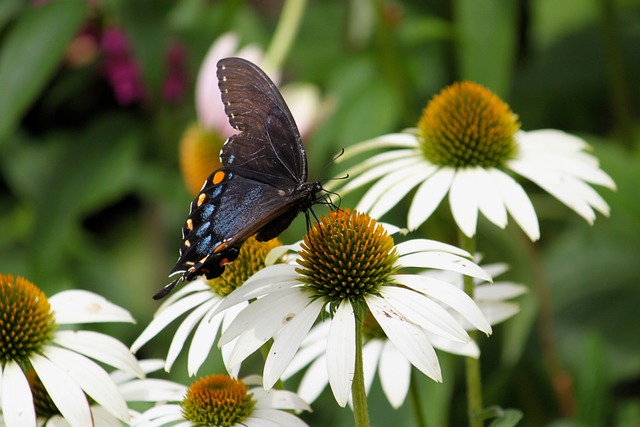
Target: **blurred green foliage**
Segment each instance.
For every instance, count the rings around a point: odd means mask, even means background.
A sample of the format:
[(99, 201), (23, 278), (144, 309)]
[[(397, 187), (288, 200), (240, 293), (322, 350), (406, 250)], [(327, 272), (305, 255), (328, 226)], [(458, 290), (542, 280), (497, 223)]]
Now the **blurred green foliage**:
[[(413, 126), (430, 97), (452, 81), (467, 79), (482, 83), (508, 101), (526, 129), (557, 128), (585, 137), (619, 187), (616, 193), (598, 189), (611, 207), (611, 218), (599, 217), (593, 228), (543, 192), (529, 186), (541, 222), (542, 240), (532, 245), (513, 227), (504, 232), (481, 222), (478, 246), (490, 260), (510, 262), (509, 277), (533, 287), (521, 301), (522, 312), (482, 342), (487, 405), (517, 408), (523, 412), (522, 426), (640, 426), (640, 196), (639, 103), (640, 95), (640, 0), (452, 0), (448, 1), (328, 0), (308, 2), (301, 27), (284, 65), (283, 80), (313, 82), (332, 103), (334, 109), (306, 141), (313, 176), (331, 177), (340, 171), (322, 169), (340, 149), (368, 138)], [(50, 295), (65, 288), (85, 288), (99, 293), (131, 311), (139, 324), (114, 326), (108, 330), (128, 344), (142, 331), (158, 305), (150, 297), (168, 281), (166, 275), (174, 264), (190, 199), (177, 164), (179, 136), (195, 119), (193, 87), (197, 70), (210, 44), (225, 31), (236, 31), (244, 42), (267, 47), (278, 21), (282, 1), (129, 0), (25, 2), (21, 0), (2, 0), (0, 10), (0, 271), (27, 277)], [(462, 360), (443, 355), (444, 385), (419, 379), (430, 426), (464, 425), (466, 417)], [(124, 105), (119, 103), (105, 74), (100, 35), (114, 25), (126, 34), (144, 89), (144, 98)], [(369, 407), (374, 425), (410, 425), (409, 401), (396, 413), (390, 408), (375, 382)], [(338, 410), (327, 391), (306, 418), (312, 425), (351, 426), (350, 410)], [(166, 54), (174, 43), (183, 47), (184, 91), (174, 100), (162, 95), (169, 73)], [(431, 238), (450, 240), (452, 229), (446, 227), (448, 212), (442, 207), (421, 231)], [(164, 357), (174, 329), (170, 328), (141, 350), (140, 357)], [(281, 237), (287, 244), (301, 238), (305, 221), (299, 221)], [(187, 382), (184, 354), (171, 372), (172, 378)], [(396, 212), (383, 219), (405, 226), (405, 214)], [(223, 369), (215, 357), (200, 373)], [(542, 307), (549, 307), (551, 324), (541, 320)], [(88, 50), (77, 43), (81, 35), (90, 35)], [(545, 283), (544, 292), (534, 288), (533, 283)], [(350, 207), (354, 199), (346, 197), (343, 204)], [(557, 352), (549, 352), (549, 338)]]

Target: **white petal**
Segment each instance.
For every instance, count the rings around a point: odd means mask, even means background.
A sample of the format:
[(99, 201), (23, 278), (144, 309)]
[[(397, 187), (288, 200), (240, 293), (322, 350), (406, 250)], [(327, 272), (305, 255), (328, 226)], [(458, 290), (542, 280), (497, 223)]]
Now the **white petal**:
[(396, 264), (403, 267), (431, 268), (443, 270), (448, 270), (460, 273), (468, 276), (480, 278), (487, 281), (492, 281), (491, 276), (486, 273), (483, 269), (469, 259), (448, 253), (444, 252), (421, 252), (400, 256)]
[[(266, 390), (261, 387), (251, 388), (249, 393), (253, 394), (253, 399), (256, 400), (256, 408), (265, 409), (265, 408), (301, 411), (311, 411), (311, 407), (295, 393), (285, 390)], [(246, 380), (242, 380), (247, 384)]]
[(135, 353), (146, 343), (154, 337), (167, 326), (176, 319), (188, 311), (210, 299), (215, 299), (219, 298), (212, 292), (206, 291), (189, 295), (164, 308), (161, 312), (156, 313), (156, 317), (152, 320), (131, 346), (131, 351)]
[(529, 198), (523, 188), (512, 178), (503, 172), (492, 168), (489, 172), (502, 195), (502, 198), (509, 212), (514, 219), (532, 241), (539, 240), (540, 234), (538, 220), (533, 206)]
[(136, 359), (131, 353), (128, 348), (118, 340), (107, 335), (91, 331), (57, 331), (55, 337), (54, 342), (64, 347), (82, 354), (116, 368), (133, 373), (139, 377), (144, 377), (144, 373), (141, 369)]
[(384, 392), (393, 408), (398, 409), (403, 404), (409, 389), (411, 373), (411, 365), (401, 352), (400, 353), (390, 341), (386, 341), (381, 356), (379, 371), (381, 384)]
[[(311, 343), (312, 344), (305, 345), (308, 335), (303, 341), (298, 351), (281, 376), (282, 380), (286, 380), (303, 369), (319, 357), (325, 353), (326, 347), (326, 335), (323, 340)], [(329, 322), (322, 322), (325, 323), (329, 326)], [(309, 332), (312, 333), (313, 329)], [(328, 327), (327, 332), (328, 334)]]
[(448, 283), (424, 276), (404, 274), (392, 276), (396, 283), (407, 286), (432, 298), (445, 304), (459, 313), (473, 325), (478, 329), (489, 335), (491, 332), (491, 327), (474, 301), (466, 293), (455, 286)]
[[(203, 278), (199, 278), (181, 286), (166, 297), (160, 305), (154, 314), (154, 318), (158, 317), (162, 312), (173, 305), (175, 301), (177, 301), (190, 294), (202, 293), (202, 291), (206, 291), (203, 296), (211, 293), (211, 289)], [(181, 274), (181, 272), (177, 272), (173, 274)]]
[(474, 299), (477, 301), (496, 301), (514, 298), (527, 292), (527, 287), (519, 284), (508, 282), (498, 282), (500, 283), (487, 284), (476, 286), (474, 293)]
[(403, 317), (426, 330), (449, 339), (464, 342), (470, 341), (470, 338), (462, 326), (440, 305), (421, 294), (414, 291), (396, 286), (384, 286), (380, 288), (380, 295), (400, 313)]
[(52, 400), (64, 418), (68, 421), (71, 426), (84, 427), (93, 425), (90, 408), (86, 398), (82, 390), (72, 378), (60, 368), (43, 356), (35, 354), (30, 358), (31, 364)]
[(329, 383), (337, 403), (342, 407), (346, 405), (348, 401), (354, 376), (356, 351), (355, 346), (355, 317), (353, 308), (351, 304), (348, 300), (343, 300), (338, 307), (331, 321), (331, 325), (327, 342), (327, 348), (326, 352), (327, 362), (327, 369), (329, 377)]
[(219, 300), (212, 300), (210, 299), (194, 309), (182, 322), (176, 331), (170, 345), (165, 365), (165, 369), (168, 373), (182, 349), (187, 338), (199, 322), (204, 322), (203, 318), (211, 309), (219, 303)]
[(134, 380), (120, 386), (119, 389), (125, 400), (132, 402), (154, 402), (181, 401), (187, 389), (184, 385), (176, 383), (172, 381), (151, 378), (140, 380)]
[(375, 218), (379, 218), (400, 202), (412, 189), (425, 180), (436, 171), (436, 167), (428, 165), (422, 164), (420, 169), (387, 189), (372, 207), (370, 211), (370, 215)]
[(0, 379), (3, 385), (2, 403), (3, 419), (7, 427), (36, 427), (36, 417), (32, 394), (26, 377), (19, 366), (14, 361), (9, 361), (4, 367)]
[(325, 388), (328, 383), (328, 373), (327, 369), (326, 356), (323, 354), (308, 367), (300, 383), (298, 390), (299, 396), (307, 402), (311, 403), (315, 401)]
[(367, 305), (383, 330), (389, 339), (402, 354), (417, 368), (426, 375), (438, 382), (442, 381), (441, 372), (437, 356), (428, 338), (423, 329), (415, 325), (407, 320), (382, 298), (372, 295), (366, 297)]
[(588, 144), (582, 139), (559, 130), (551, 129), (541, 129), (543, 130), (525, 131), (519, 131), (516, 135), (517, 142), (526, 150), (538, 150), (546, 152), (553, 151), (575, 152), (590, 148)]
[(290, 264), (277, 264), (265, 268), (259, 271), (248, 279), (241, 287), (237, 288), (230, 294), (224, 298), (222, 302), (215, 311), (214, 315), (242, 302), (245, 302), (262, 296), (266, 294), (272, 293), (291, 288), (301, 284), (298, 280), (299, 274), (295, 272), (296, 265)]
[(476, 188), (478, 191), (478, 204), (480, 212), (491, 222), (501, 228), (505, 227), (507, 223), (507, 213), (505, 205), (500, 192), (497, 188), (493, 180), (493, 175), (489, 173), (483, 168), (479, 167), (475, 169)]
[[(386, 193), (397, 184), (407, 182), (414, 176), (420, 172), (420, 164), (410, 167), (406, 167), (386, 175), (374, 184), (365, 194), (356, 206), (356, 210), (363, 212), (369, 212), (383, 196)], [(388, 206), (387, 210), (392, 208), (394, 206)], [(417, 182), (412, 185), (417, 185)]]
[(472, 170), (463, 169), (459, 169), (456, 173), (449, 192), (449, 201), (452, 214), (455, 221), (462, 232), (468, 237), (473, 237), (476, 232), (478, 209), (478, 197), (475, 179), (475, 175)]
[(473, 340), (466, 343), (460, 343), (462, 342), (448, 340), (444, 338), (433, 334), (427, 333), (428, 336), (433, 346), (438, 349), (449, 353), (459, 355), (471, 357), (477, 359), (480, 355), (480, 351), (477, 345)]
[(396, 150), (387, 152), (371, 157), (347, 170), (346, 174), (350, 177), (346, 182), (344, 186), (340, 188), (340, 194), (345, 194), (394, 171), (406, 168), (416, 164), (417, 162), (415, 150)]
[(264, 365), (264, 388), (269, 391), (281, 376), (300, 346), (301, 342), (313, 325), (324, 305), (323, 300), (317, 299), (309, 304), (300, 312), (286, 319), (286, 323), (280, 330), (274, 340)]
[(364, 382), (366, 394), (368, 394), (373, 382), (376, 372), (378, 368), (378, 364), (384, 342), (384, 340), (379, 338), (373, 338), (364, 343), (363, 348), (363, 360)]
[(103, 297), (94, 293), (83, 290), (69, 290), (60, 292), (48, 299), (55, 314), (56, 322), (60, 324), (79, 323), (110, 322), (124, 322), (135, 323), (134, 319), (128, 311), (110, 302)]
[[(132, 425), (140, 427), (158, 427), (166, 425), (172, 425), (172, 427), (176, 427), (186, 425), (182, 423), (178, 424), (173, 424), (171, 422), (184, 421), (184, 417), (182, 415), (182, 410), (180, 406), (176, 404), (166, 404), (164, 405), (154, 406), (139, 416), (134, 419)], [(191, 425), (191, 423), (186, 423), (187, 427)]]
[(414, 230), (424, 223), (431, 215), (439, 205), (451, 187), (456, 171), (452, 168), (445, 167), (439, 169), (419, 186), (415, 194), (408, 213), (408, 229)]
[(293, 427), (309, 427), (306, 423), (294, 415), (284, 411), (269, 409), (255, 409), (243, 422), (248, 427), (278, 427), (282, 426)]
[(120, 393), (116, 385), (104, 369), (94, 362), (87, 358), (69, 350), (57, 347), (49, 346), (44, 346), (44, 352), (46, 357), (67, 374), (80, 386), (82, 390), (100, 405), (104, 407), (109, 413), (122, 420), (127, 420), (129, 412), (127, 405)]
[(210, 310), (199, 323), (194, 333), (188, 355), (188, 372), (190, 376), (195, 375), (210, 353), (212, 348), (223, 318), (226, 313), (221, 313), (215, 316), (211, 316), (212, 310)]
[(435, 240), (423, 239), (413, 239), (397, 244), (396, 246), (396, 250), (400, 256), (401, 256), (413, 253), (426, 252), (446, 252), (471, 259), (471, 255), (466, 251), (455, 246), (440, 242)]
[(389, 134), (359, 143), (348, 148), (343, 155), (336, 159), (336, 163), (340, 163), (361, 153), (371, 150), (394, 147), (405, 148), (417, 148), (419, 143), (415, 135), (407, 133), (398, 133), (394, 134)]
[(519, 303), (495, 301), (493, 302), (484, 302), (479, 303), (479, 306), (487, 320), (492, 325), (496, 325), (508, 319), (516, 314), (520, 311)]

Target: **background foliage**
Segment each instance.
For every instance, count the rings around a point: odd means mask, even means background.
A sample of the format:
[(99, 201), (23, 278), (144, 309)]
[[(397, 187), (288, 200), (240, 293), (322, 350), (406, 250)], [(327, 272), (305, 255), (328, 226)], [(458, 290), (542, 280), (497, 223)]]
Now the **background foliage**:
[[(314, 82), (334, 108), (306, 142), (313, 176), (331, 177), (340, 171), (322, 169), (340, 149), (367, 138), (413, 126), (429, 98), (452, 81), (467, 79), (484, 84), (508, 102), (520, 118), (524, 129), (557, 128), (586, 137), (618, 186), (618, 192), (599, 190), (612, 208), (611, 219), (599, 217), (593, 227), (534, 187), (534, 204), (541, 220), (542, 240), (532, 246), (514, 226), (505, 233), (490, 225), (480, 224), (479, 247), (491, 261), (507, 261), (513, 266), (507, 276), (532, 287), (521, 301), (523, 311), (482, 343), (485, 402), (523, 410), (522, 426), (640, 426), (640, 268), (639, 125), (640, 73), (640, 0), (414, 0), (318, 0), (309, 2), (298, 35), (284, 64), (284, 80)], [(129, 344), (145, 326), (159, 304), (150, 297), (168, 281), (166, 275), (176, 260), (181, 228), (191, 197), (179, 172), (177, 154), (181, 133), (194, 121), (193, 90), (195, 75), (209, 45), (222, 33), (233, 29), (244, 41), (268, 47), (283, 4), (279, 1), (134, 0), (1, 1), (0, 8), (0, 271), (27, 277), (50, 295), (65, 288), (92, 289), (131, 311), (139, 324), (111, 326), (108, 331)], [(466, 417), (461, 359), (443, 356), (444, 384), (422, 380), (430, 426), (463, 425)], [(106, 65), (110, 58), (101, 39), (110, 27), (125, 33), (144, 93), (132, 102), (122, 102), (113, 91)], [(350, 410), (338, 410), (327, 391), (306, 418), (312, 425), (351, 425)], [(409, 425), (409, 404), (394, 413), (375, 384), (370, 408), (375, 425)], [(418, 232), (431, 238), (450, 240), (454, 235), (445, 206)], [(167, 331), (142, 349), (139, 357), (164, 357), (173, 331)], [(302, 237), (303, 221), (281, 236), (287, 244)], [(187, 381), (184, 354), (171, 372), (173, 379)], [(219, 360), (214, 358), (199, 372), (223, 371)], [(404, 226), (405, 214), (390, 215), (385, 219)], [(175, 82), (175, 93), (167, 93), (167, 82)], [(342, 203), (352, 207), (355, 199), (348, 197)]]

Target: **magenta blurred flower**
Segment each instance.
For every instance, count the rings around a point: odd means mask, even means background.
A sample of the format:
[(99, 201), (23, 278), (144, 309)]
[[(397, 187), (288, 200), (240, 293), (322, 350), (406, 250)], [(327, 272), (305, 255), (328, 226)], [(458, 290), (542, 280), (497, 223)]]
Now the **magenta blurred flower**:
[(122, 29), (115, 27), (106, 29), (102, 36), (101, 45), (104, 55), (103, 72), (113, 89), (117, 102), (121, 105), (128, 105), (144, 99), (145, 92), (140, 73), (139, 67), (135, 59), (131, 54), (128, 41), (125, 34)]
[(180, 101), (183, 97), (186, 91), (187, 75), (185, 64), (186, 54), (186, 49), (184, 45), (174, 42), (169, 47), (166, 56), (166, 65), (167, 69), (163, 89), (163, 96), (166, 101), (173, 103)]

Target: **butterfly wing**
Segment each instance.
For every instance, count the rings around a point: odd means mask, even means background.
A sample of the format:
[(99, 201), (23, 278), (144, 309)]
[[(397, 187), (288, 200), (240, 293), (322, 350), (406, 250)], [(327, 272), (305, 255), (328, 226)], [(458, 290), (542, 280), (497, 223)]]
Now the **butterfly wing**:
[(219, 61), (217, 73), (223, 102), (230, 124), (240, 132), (230, 137), (221, 150), (220, 159), (224, 166), (240, 167), (255, 179), (275, 185), (290, 185), (307, 181), (307, 165), (306, 156), (296, 124), (285, 102), (277, 88), (265, 73), (251, 62), (238, 58), (226, 58)]

